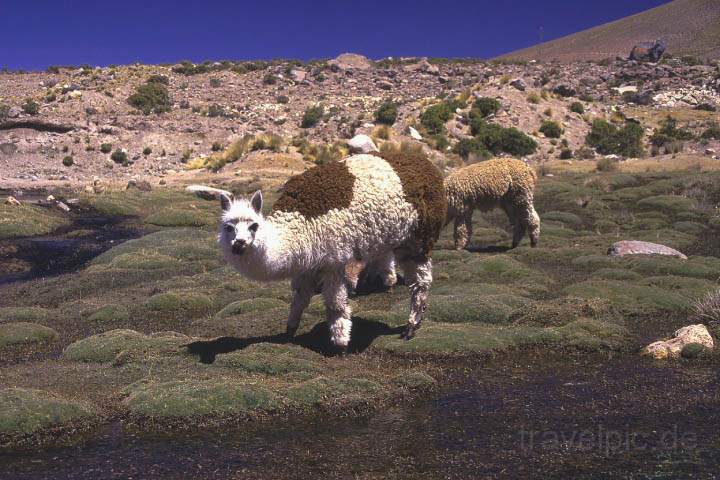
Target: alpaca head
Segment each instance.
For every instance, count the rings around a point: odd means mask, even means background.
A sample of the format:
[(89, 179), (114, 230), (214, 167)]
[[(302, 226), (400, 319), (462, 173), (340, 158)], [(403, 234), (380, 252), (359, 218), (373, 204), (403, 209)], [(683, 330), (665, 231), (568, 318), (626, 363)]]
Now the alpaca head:
[(258, 246), (256, 240), (264, 224), (264, 218), (261, 212), (263, 199), (259, 190), (254, 193), (250, 199), (244, 198), (238, 198), (223, 193), (220, 198), (223, 211), (219, 237), (221, 245), (226, 252), (236, 256), (241, 256)]

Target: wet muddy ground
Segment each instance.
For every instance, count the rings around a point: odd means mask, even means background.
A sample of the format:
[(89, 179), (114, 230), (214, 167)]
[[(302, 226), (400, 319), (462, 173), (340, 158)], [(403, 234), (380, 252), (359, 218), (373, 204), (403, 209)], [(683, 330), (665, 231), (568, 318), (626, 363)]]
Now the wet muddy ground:
[(72, 446), (0, 457), (0, 477), (19, 479), (174, 478), (459, 478), (716, 478), (720, 464), (720, 419), (718, 361), (684, 361), (666, 366), (632, 356), (542, 354), (535, 352), (517, 352), (510, 357), (490, 357), (470, 365), (455, 365), (446, 386), (435, 397), (406, 405), (396, 405), (362, 417), (271, 421), (223, 430), (207, 430), (191, 434), (130, 434), (117, 425), (108, 426)]

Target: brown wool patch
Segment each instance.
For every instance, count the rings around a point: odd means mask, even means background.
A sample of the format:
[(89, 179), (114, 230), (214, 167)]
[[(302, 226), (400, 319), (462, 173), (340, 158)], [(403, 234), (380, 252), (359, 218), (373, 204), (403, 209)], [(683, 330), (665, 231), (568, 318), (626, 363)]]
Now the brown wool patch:
[(426, 157), (421, 151), (405, 151), (400, 150), (372, 154), (382, 158), (390, 164), (400, 179), (405, 199), (409, 204), (413, 205), (418, 212), (419, 218), (416, 236), (420, 243), (420, 255), (428, 255), (438, 238), (444, 223), (447, 210), (447, 202), (443, 184), (443, 178), (440, 172)]
[(350, 206), (355, 178), (349, 171), (345, 163), (335, 161), (326, 164), (314, 167), (289, 179), (283, 188), (282, 194), (273, 206), (273, 211), (290, 212), (297, 212), (309, 219), (323, 215), (334, 209), (342, 209)]

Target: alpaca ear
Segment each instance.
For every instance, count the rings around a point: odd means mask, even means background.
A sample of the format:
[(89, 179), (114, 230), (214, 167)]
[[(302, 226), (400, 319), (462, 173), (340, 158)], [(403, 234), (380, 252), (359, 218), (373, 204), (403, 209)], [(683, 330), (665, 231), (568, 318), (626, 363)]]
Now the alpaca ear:
[(221, 204), (223, 211), (225, 211), (229, 210), (231, 204), (234, 200), (234, 195), (230, 194), (222, 193), (220, 195)]
[(253, 195), (250, 200), (251, 206), (252, 206), (256, 213), (260, 214), (262, 209), (263, 200), (261, 191), (257, 190)]

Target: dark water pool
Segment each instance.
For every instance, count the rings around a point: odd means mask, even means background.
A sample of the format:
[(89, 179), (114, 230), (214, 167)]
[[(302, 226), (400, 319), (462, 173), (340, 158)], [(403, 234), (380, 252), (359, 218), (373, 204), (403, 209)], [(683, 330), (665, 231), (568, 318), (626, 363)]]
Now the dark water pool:
[(587, 479), (716, 478), (720, 475), (720, 402), (716, 360), (659, 365), (633, 356), (613, 358), (520, 353), (511, 358), (495, 358), (451, 375), (452, 380), (434, 398), (410, 404), (399, 404), (359, 418), (320, 418), (258, 423), (218, 430), (169, 435), (127, 433), (117, 424), (104, 428), (77, 445), (0, 457), (0, 478), (26, 479), (233, 478), (538, 478)]

